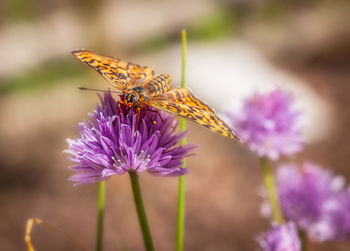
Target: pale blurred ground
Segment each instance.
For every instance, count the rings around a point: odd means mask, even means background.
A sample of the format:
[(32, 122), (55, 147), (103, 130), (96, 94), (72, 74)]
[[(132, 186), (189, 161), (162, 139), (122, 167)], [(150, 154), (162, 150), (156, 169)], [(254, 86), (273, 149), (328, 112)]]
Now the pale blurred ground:
[[(103, 79), (72, 57), (70, 51), (76, 48), (88, 48), (102, 54), (123, 58), (140, 64), (152, 66), (157, 73), (166, 72), (173, 75), (175, 84), (179, 84), (181, 64), (180, 29), (186, 28), (189, 36), (188, 57), (188, 86), (199, 96), (220, 112), (229, 104), (237, 105), (253, 91), (271, 89), (275, 85), (292, 92), (298, 100), (298, 104), (308, 115), (308, 128), (305, 133), (311, 142), (303, 152), (294, 157), (293, 161), (312, 160), (350, 179), (348, 133), (350, 122), (349, 105), (350, 81), (350, 32), (346, 20), (350, 5), (347, 1), (330, 2), (326, 1), (158, 1), (37, 1), (9, 0), (0, 2), (0, 190), (0, 250), (25, 250), (23, 238), (26, 219), (35, 215), (65, 230), (81, 240), (90, 250), (94, 250), (96, 215), (96, 185), (74, 187), (67, 179), (71, 173), (66, 167), (70, 165), (62, 151), (66, 147), (65, 138), (77, 136), (76, 124), (86, 118), (97, 102), (96, 94), (80, 92), (75, 88), (79, 83), (91, 87), (108, 88)], [(261, 179), (257, 158), (244, 147), (189, 123), (188, 141), (200, 145), (197, 155), (187, 160), (191, 172), (187, 177), (186, 250), (255, 250), (257, 246), (253, 238), (268, 228), (268, 222), (259, 216), (260, 199), (258, 195)], [(127, 176), (112, 177), (107, 183), (107, 201), (105, 234), (105, 250), (142, 250), (142, 241)], [(157, 250), (173, 250), (175, 237), (177, 179), (173, 178), (157, 178), (144, 173), (140, 178), (155, 244)], [(75, 246), (57, 234), (37, 226), (32, 234), (37, 250), (76, 250)], [(310, 246), (310, 250), (349, 250), (350, 245), (349, 241)]]

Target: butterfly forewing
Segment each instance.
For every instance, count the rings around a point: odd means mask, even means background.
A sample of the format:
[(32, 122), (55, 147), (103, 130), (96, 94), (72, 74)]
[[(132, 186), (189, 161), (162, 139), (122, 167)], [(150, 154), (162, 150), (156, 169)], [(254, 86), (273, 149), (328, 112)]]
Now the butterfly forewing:
[(229, 126), (216, 115), (213, 109), (197, 98), (193, 95), (189, 89), (185, 88), (176, 88), (164, 94), (152, 97), (144, 102), (151, 106), (159, 109), (173, 114), (187, 119), (208, 129), (212, 131), (220, 134), (224, 136), (235, 140), (240, 142), (241, 141), (232, 131)]
[(153, 77), (154, 73), (152, 69), (148, 67), (143, 67), (130, 63), (125, 62), (120, 60), (108, 57), (101, 56), (87, 50), (77, 50), (72, 52), (73, 55), (103, 76), (109, 83), (120, 90), (125, 90), (135, 85), (135, 86)]

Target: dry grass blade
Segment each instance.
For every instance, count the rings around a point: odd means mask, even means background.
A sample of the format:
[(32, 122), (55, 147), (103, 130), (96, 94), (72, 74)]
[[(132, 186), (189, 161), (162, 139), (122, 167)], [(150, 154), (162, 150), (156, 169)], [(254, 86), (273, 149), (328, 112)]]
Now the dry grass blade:
[(49, 229), (54, 232), (58, 233), (62, 235), (66, 238), (70, 240), (77, 246), (82, 250), (87, 251), (87, 249), (75, 238), (73, 236), (58, 228), (38, 218), (31, 218), (27, 220), (25, 232), (25, 239), (24, 237), (27, 247), (27, 251), (35, 251), (31, 241), (31, 234), (34, 224), (41, 225)]

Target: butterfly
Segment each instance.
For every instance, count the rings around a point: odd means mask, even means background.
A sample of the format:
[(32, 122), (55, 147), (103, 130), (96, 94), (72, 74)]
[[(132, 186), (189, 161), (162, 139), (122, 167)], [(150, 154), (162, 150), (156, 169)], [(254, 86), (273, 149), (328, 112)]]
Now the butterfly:
[(143, 67), (139, 65), (130, 63), (117, 59), (98, 55), (88, 50), (76, 50), (71, 53), (80, 60), (98, 73), (109, 83), (116, 88), (122, 93), (124, 101), (129, 107), (142, 106), (144, 104), (172, 114), (189, 120), (212, 131), (239, 142), (243, 142), (231, 129), (227, 124), (216, 115), (214, 110), (205, 103), (193, 95), (189, 89), (185, 88), (172, 88), (172, 80), (170, 75), (166, 74), (155, 75), (153, 69), (149, 67)]

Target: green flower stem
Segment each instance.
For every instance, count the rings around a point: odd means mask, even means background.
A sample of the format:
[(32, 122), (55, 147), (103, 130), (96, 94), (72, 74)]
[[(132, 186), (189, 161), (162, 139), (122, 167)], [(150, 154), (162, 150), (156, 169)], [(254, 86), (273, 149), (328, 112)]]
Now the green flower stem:
[(103, 181), (98, 183), (98, 206), (97, 225), (97, 236), (96, 247), (96, 251), (102, 251), (103, 249), (103, 230), (104, 220), (105, 200), (105, 182)]
[(298, 230), (298, 233), (301, 244), (301, 251), (307, 251), (307, 246), (308, 240), (306, 232), (302, 230)]
[(133, 195), (137, 212), (141, 229), (143, 237), (145, 247), (146, 251), (153, 251), (154, 249), (153, 243), (150, 230), (149, 227), (146, 214), (144, 207), (140, 186), (137, 173), (135, 172), (129, 172), (130, 179), (132, 187)]
[[(178, 190), (178, 200), (177, 221), (177, 225), (176, 246), (176, 251), (183, 251), (185, 224), (185, 176), (179, 177)], [(181, 86), (182, 88), (186, 87), (186, 65), (187, 43), (187, 39), (186, 30), (182, 30), (182, 67), (182, 77)], [(180, 131), (185, 131), (187, 127), (185, 118), (180, 118)], [(186, 138), (183, 138), (180, 143), (180, 145), (186, 144)], [(185, 159), (181, 168), (185, 168)]]
[(284, 221), (280, 205), (275, 182), (271, 169), (270, 163), (268, 158), (262, 156), (261, 161), (261, 165), (265, 186), (268, 193), (268, 197), (272, 208), (272, 214), (274, 221), (278, 223), (279, 225), (283, 223), (284, 223)]
[(187, 61), (186, 63), (187, 47), (187, 36), (186, 31), (187, 30), (183, 29), (181, 34), (182, 44), (182, 74), (181, 83), (181, 87), (184, 88), (186, 87), (186, 69)]

